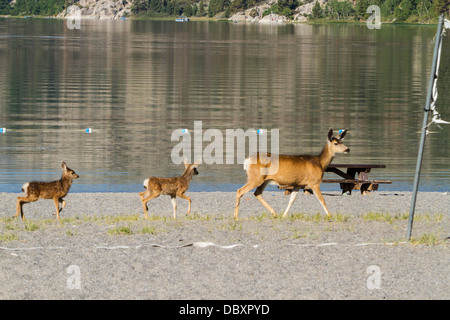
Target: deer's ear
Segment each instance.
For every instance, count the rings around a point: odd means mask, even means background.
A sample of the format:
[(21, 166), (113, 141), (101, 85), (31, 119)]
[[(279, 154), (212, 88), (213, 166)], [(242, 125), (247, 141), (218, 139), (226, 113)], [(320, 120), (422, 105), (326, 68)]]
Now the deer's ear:
[(185, 166), (189, 165), (189, 161), (187, 157), (185, 157), (183, 162)]
[(331, 142), (333, 137), (333, 129), (330, 129), (328, 133), (328, 142)]
[(344, 129), (346, 130), (342, 131), (338, 137), (338, 140), (342, 140), (344, 139), (346, 134), (348, 130), (349, 129)]
[(67, 170), (67, 166), (65, 162), (66, 161), (62, 161), (61, 166), (65, 171)]
[(196, 167), (198, 166), (202, 163), (202, 159), (200, 157), (199, 159), (195, 161), (193, 165)]

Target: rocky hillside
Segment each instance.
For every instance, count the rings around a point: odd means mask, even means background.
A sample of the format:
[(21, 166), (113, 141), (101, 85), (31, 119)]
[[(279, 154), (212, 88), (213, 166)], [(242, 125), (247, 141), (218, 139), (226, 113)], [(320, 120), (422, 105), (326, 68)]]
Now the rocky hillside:
[[(242, 12), (239, 12), (231, 16), (230, 19), (236, 22), (248, 22), (271, 23), (283, 23), (289, 20), (284, 16), (273, 14), (267, 15), (263, 17), (263, 12), (269, 9), (274, 4), (278, 1), (276, 0), (268, 0), (264, 2), (264, 3), (252, 8), (250, 8)], [(310, 2), (302, 4), (295, 9), (294, 20), (298, 22), (303, 22), (308, 20), (306, 16), (312, 13), (312, 9), (317, 1), (323, 6), (325, 5), (328, 0), (314, 0)]]
[[(75, 10), (68, 10), (59, 14), (58, 17), (63, 18), (70, 18), (76, 16), (89, 19), (119, 19), (127, 15), (131, 15), (132, 0), (79, 0), (73, 5), (76, 6)], [(273, 4), (277, 4), (277, 0), (267, 0), (254, 7), (248, 9), (244, 11), (233, 14), (229, 19), (236, 22), (249, 22), (272, 23), (283, 23), (287, 21), (287, 18), (281, 15), (271, 14), (263, 16), (264, 11), (269, 10)], [(295, 9), (294, 21), (307, 21), (306, 15), (311, 14), (313, 6), (318, 1), (322, 6), (329, 0), (313, 0), (311, 1), (303, 1), (304, 4), (301, 5)], [(205, 5), (207, 6), (209, 1), (205, 1)], [(218, 14), (218, 17), (222, 17), (223, 15)]]
[(79, 10), (75, 9), (65, 11), (57, 16), (63, 18), (68, 18), (76, 16), (80, 16), (81, 18), (94, 19), (120, 19), (126, 15), (131, 13), (131, 1), (113, 0), (80, 0), (73, 5), (79, 8)]

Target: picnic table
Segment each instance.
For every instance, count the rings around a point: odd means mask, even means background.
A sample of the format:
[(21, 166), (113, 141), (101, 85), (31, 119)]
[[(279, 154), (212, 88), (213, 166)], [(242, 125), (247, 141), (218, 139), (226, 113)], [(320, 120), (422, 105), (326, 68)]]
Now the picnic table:
[[(323, 179), (321, 183), (339, 183), (342, 190), (342, 194), (346, 193), (351, 194), (352, 190), (360, 190), (362, 195), (368, 195), (371, 191), (378, 190), (379, 184), (391, 184), (393, 181), (376, 179), (369, 179), (368, 175), (372, 169), (379, 168), (386, 168), (386, 166), (382, 164), (330, 164), (325, 171), (334, 173), (341, 177), (340, 179)], [(280, 189), (284, 189), (286, 194), (290, 193), (294, 186), (280, 186)], [(312, 194), (312, 190), (304, 189), (304, 192)], [(341, 171), (345, 169), (347, 171)]]
[[(370, 191), (378, 190), (379, 184), (390, 184), (393, 182), (388, 180), (369, 179), (368, 175), (371, 171), (371, 169), (380, 168), (386, 168), (386, 165), (380, 164), (330, 164), (325, 171), (335, 173), (343, 179), (324, 179), (321, 183), (339, 183), (343, 193), (347, 193), (347, 191), (350, 195), (352, 190), (360, 190), (362, 195), (366, 195), (370, 194)], [(347, 169), (346, 172), (342, 171), (341, 168)]]

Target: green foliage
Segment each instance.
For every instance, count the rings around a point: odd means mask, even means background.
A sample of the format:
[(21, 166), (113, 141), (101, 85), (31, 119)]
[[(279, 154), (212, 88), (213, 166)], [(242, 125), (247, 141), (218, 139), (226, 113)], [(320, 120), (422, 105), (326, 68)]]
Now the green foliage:
[(347, 20), (351, 18), (353, 19), (355, 14), (355, 10), (353, 7), (352, 3), (348, 1), (344, 1), (332, 0), (326, 4), (326, 15), (331, 17), (336, 20), (340, 20), (343, 19)]
[(315, 4), (313, 7), (312, 12), (312, 16), (310, 16), (314, 19), (323, 18), (324, 16), (324, 12), (319, 2), (317, 0)]
[(310, 19), (349, 20), (367, 20), (371, 14), (367, 13), (367, 8), (371, 5), (376, 5), (380, 7), (382, 21), (393, 22), (435, 22), (440, 14), (445, 14), (448, 18), (450, 3), (446, 0), (439, 0), (435, 1), (431, 0), (359, 0), (354, 4), (348, 0), (331, 0), (326, 3), (325, 7), (322, 7), (317, 0), (309, 17)]
[(189, 0), (133, 0), (131, 8), (132, 13), (136, 15), (157, 16), (179, 16), (181, 15), (189, 17), (192, 16), (206, 16), (205, 8), (205, 4), (203, 0), (199, 2), (193, 2)]
[[(295, 10), (298, 6), (315, 1), (312, 12), (308, 17), (312, 19), (345, 20), (355, 20), (366, 21), (371, 14), (366, 12), (369, 5), (376, 5), (380, 7), (382, 21), (390, 22), (395, 21), (404, 22), (435, 22), (440, 14), (444, 14), (448, 17), (450, 6), (449, 0), (359, 0), (355, 2), (348, 0), (330, 0), (323, 6), (316, 0), (279, 0), (264, 12), (263, 16), (272, 13), (292, 18)], [(131, 12), (136, 15), (161, 16), (176, 16), (180, 15), (191, 16), (203, 16), (208, 15), (212, 17), (222, 12), (227, 18), (234, 13), (254, 7), (259, 4), (262, 0), (169, 0), (132, 0)], [(30, 15), (53, 16), (59, 14), (68, 6), (74, 4), (78, 0), (17, 0), (13, 5), (11, 0), (0, 0), (0, 15)]]
[(267, 15), (272, 13), (285, 16), (289, 18), (293, 16), (294, 11), (301, 3), (297, 0), (280, 0), (275, 4), (274, 4), (268, 9), (263, 12), (263, 17)]
[(11, 1), (5, 0), (0, 0), (0, 14), (23, 15), (32, 15), (53, 16), (58, 14), (64, 10), (67, 6), (73, 3), (73, 1), (59, 0), (42, 0), (38, 1), (32, 0), (17, 0), (12, 6)]

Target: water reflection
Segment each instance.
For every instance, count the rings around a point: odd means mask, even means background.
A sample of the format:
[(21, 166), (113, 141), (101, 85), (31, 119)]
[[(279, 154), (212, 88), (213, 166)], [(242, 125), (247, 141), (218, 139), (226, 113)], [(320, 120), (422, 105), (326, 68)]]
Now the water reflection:
[[(178, 174), (183, 168), (172, 163), (170, 156), (175, 143), (169, 140), (174, 129), (181, 128), (193, 129), (194, 121), (201, 120), (205, 129), (280, 128), (280, 150), (285, 153), (317, 153), (322, 149), (329, 127), (350, 129), (346, 142), (353, 153), (336, 158), (334, 162), (363, 163), (385, 163), (389, 169), (374, 172), (376, 177), (395, 180), (393, 185), (381, 187), (396, 190), (411, 189), (414, 172), (422, 114), (431, 62), (434, 27), (385, 25), (379, 30), (369, 30), (363, 25), (330, 24), (274, 26), (209, 22), (192, 22), (181, 24), (170, 21), (83, 21), (80, 30), (68, 30), (63, 20), (0, 19), (0, 126), (13, 130), (0, 135), (0, 191), (18, 192), (22, 183), (32, 179), (50, 179), (59, 177), (60, 160), (64, 160), (82, 176), (73, 187), (73, 191), (137, 191), (145, 177), (152, 175), (168, 176)], [(450, 173), (448, 144), (449, 132), (447, 128), (429, 137), (424, 161), (422, 185), (429, 190), (447, 190)], [(246, 180), (241, 165), (202, 165), (191, 190), (234, 190)], [(83, 131), (88, 127), (95, 129), (90, 135)], [(337, 186), (324, 185), (325, 189), (337, 190)]]

